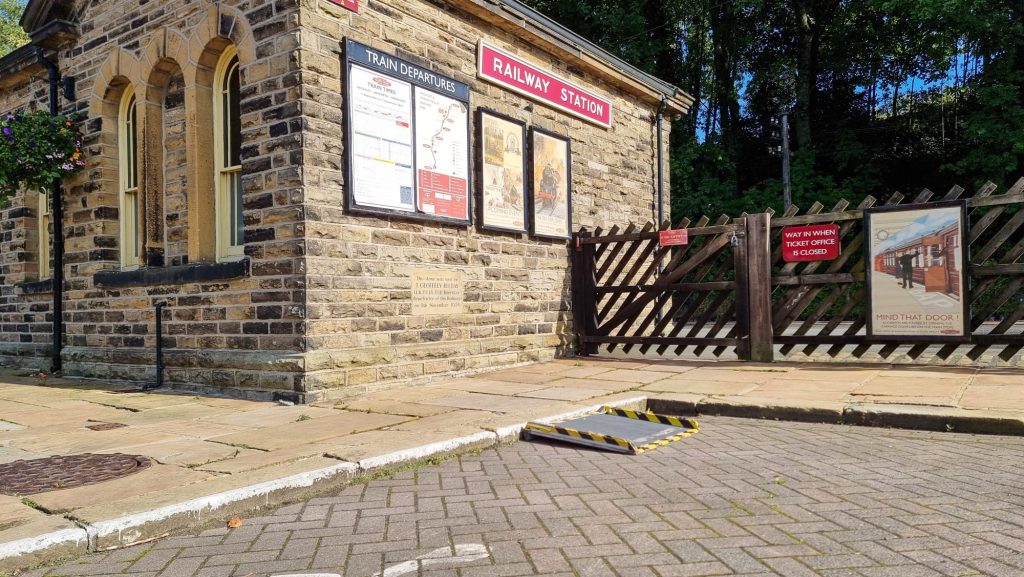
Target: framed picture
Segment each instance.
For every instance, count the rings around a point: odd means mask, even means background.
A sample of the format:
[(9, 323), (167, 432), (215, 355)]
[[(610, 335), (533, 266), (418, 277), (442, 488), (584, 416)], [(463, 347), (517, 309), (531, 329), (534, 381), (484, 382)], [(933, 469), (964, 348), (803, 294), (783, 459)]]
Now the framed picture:
[(530, 187), (530, 208), (531, 234), (536, 237), (567, 239), (571, 237), (571, 158), (570, 141), (566, 138), (538, 128), (530, 128), (530, 148), (531, 152), (529, 173)]
[(969, 242), (965, 201), (953, 201), (929, 204), (879, 208), (865, 211), (865, 225), (868, 303), (867, 318), (867, 333), (872, 339), (890, 341), (970, 341), (969, 307), (970, 298), (966, 272), (969, 265), (967, 246)]
[(480, 197), (478, 222), (481, 229), (511, 232), (527, 232), (526, 173), (526, 132), (525, 123), (486, 109), (479, 109), (477, 118), (478, 136)]
[(469, 225), (472, 215), (470, 127), (470, 91), (467, 85), (346, 38), (344, 57), (344, 86), (346, 177), (346, 205), (348, 213)]

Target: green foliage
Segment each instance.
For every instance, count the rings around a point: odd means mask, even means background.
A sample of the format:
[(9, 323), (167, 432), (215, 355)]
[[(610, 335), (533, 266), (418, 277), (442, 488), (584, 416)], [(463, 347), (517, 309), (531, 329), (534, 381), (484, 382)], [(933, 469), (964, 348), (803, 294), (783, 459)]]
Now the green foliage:
[(882, 200), (898, 190), (910, 196), (925, 187), (942, 192), (956, 183), (968, 188), (989, 180), (1006, 188), (1024, 172), (1024, 2), (999, 0), (741, 0), (726, 2), (691, 0), (525, 0), (537, 8), (633, 64), (686, 90), (697, 101), (688, 116), (673, 122), (671, 146), (672, 219), (782, 208), (780, 113), (789, 112), (793, 155), (791, 182), (795, 204), (805, 210), (816, 200), (829, 208), (841, 197), (855, 203), (868, 194)]
[(29, 37), (20, 26), (19, 22), (25, 6), (24, 2), (20, 0), (0, 0), (0, 57), (29, 42)]
[(81, 136), (74, 119), (64, 116), (54, 116), (41, 110), (27, 113), (9, 114), (0, 119), (0, 207), (21, 188), (40, 189), (50, 186), (55, 180), (62, 179), (80, 170), (85, 164), (81, 157)]

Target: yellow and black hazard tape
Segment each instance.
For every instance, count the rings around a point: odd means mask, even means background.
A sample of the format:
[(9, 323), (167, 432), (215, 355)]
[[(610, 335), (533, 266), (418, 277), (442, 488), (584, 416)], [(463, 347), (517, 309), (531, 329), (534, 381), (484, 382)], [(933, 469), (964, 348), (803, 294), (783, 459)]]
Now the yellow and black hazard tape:
[(551, 425), (547, 425), (531, 422), (526, 425), (525, 429), (551, 434), (557, 434), (596, 442), (620, 447), (628, 450), (632, 452), (636, 452), (637, 448), (627, 440), (617, 437)]
[(643, 412), (606, 406), (601, 409), (604, 414), (614, 415), (629, 418), (667, 425), (693, 430), (684, 436), (689, 436), (698, 431), (699, 427), (698, 422), (692, 419), (674, 416), (662, 415), (651, 412)]

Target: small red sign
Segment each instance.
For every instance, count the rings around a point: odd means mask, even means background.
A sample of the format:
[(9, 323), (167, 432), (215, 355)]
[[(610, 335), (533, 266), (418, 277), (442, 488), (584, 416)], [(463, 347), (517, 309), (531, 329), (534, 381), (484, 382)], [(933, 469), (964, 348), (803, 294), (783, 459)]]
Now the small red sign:
[(333, 3), (337, 5), (342, 6), (352, 11), (357, 12), (359, 11), (359, 0), (329, 0)]
[(841, 250), (839, 235), (839, 226), (834, 224), (785, 227), (782, 232), (782, 246), (783, 258), (785, 262), (827, 261), (834, 260), (840, 256)]
[(606, 128), (612, 127), (612, 105), (611, 101), (584, 89), (481, 40), (478, 51), (478, 75), (483, 79), (547, 104), (573, 115)]
[(659, 232), (659, 245), (663, 247), (670, 246), (680, 246), (688, 244), (688, 229), (679, 229), (677, 230), (665, 230)]

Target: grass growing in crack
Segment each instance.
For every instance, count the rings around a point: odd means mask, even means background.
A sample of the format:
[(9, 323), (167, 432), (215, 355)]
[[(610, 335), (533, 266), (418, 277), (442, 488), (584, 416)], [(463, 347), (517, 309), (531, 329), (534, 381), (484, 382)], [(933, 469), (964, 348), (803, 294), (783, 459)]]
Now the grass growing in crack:
[(300, 422), (312, 420), (312, 417), (306, 414), (301, 414), (296, 420), (296, 422)]

